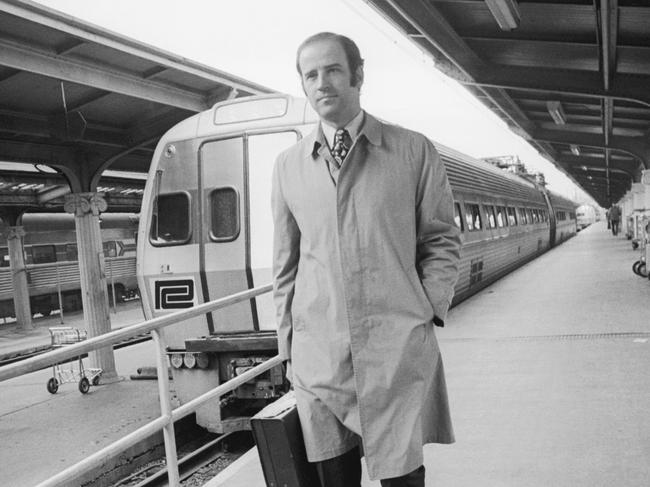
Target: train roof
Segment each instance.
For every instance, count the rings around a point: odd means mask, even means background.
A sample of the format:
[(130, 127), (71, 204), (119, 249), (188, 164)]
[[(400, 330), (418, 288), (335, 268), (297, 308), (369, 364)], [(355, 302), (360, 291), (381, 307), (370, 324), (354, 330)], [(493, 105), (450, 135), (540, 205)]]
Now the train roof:
[[(269, 94), (235, 99), (217, 103), (210, 109), (193, 116), (173, 127), (161, 140), (158, 150), (171, 141), (220, 135), (236, 134), (243, 131), (252, 132), (284, 127), (302, 126), (317, 123), (318, 118), (306, 99), (283, 94)], [(521, 200), (542, 199), (540, 187), (528, 180), (462, 153), (444, 145), (433, 141), (444, 161), (452, 188), (467, 191), (478, 191), (491, 194), (497, 194)], [(563, 198), (556, 195), (555, 200)]]

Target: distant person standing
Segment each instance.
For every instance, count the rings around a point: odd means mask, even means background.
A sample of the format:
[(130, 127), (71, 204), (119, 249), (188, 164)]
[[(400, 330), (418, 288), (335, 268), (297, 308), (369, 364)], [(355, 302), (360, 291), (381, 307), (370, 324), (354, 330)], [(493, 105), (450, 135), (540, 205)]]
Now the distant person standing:
[(611, 226), (612, 233), (615, 237), (618, 234), (621, 212), (620, 208), (616, 205), (612, 205), (609, 211), (609, 218)]
[(427, 443), (450, 443), (454, 441), (441, 356), (433, 327), (443, 325), (457, 279), (460, 244), (459, 231), (455, 225), (452, 194), (444, 166), (433, 144), (421, 134), (380, 121), (360, 108), (360, 92), (364, 79), (363, 60), (355, 43), (347, 37), (323, 32), (305, 40), (298, 49), (297, 66), (304, 92), (321, 120), (313, 132), (278, 157), (274, 170), (272, 203), (274, 218), (274, 296), (277, 309), (279, 354), (287, 361), (287, 375), (293, 384), (309, 461), (315, 463), (323, 487), (360, 487), (362, 452), (365, 457), (370, 479), (379, 479), (383, 487), (424, 487), (423, 445)]

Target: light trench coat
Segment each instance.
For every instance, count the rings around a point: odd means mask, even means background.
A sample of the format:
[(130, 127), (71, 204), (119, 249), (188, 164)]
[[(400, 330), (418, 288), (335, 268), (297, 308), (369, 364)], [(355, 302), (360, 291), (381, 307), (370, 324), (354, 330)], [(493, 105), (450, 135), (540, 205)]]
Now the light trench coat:
[(339, 173), (336, 185), (326, 165), (331, 156), (320, 127), (278, 157), (274, 169), (272, 199), (274, 222), (274, 294), (277, 310), (279, 353), (285, 359), (291, 359), (294, 388), (309, 461), (321, 461), (341, 454), (361, 442), (371, 480), (402, 476), (423, 464), (422, 446), (427, 443), (450, 443), (454, 442), (442, 361), (433, 327), (433, 320), (444, 320), (453, 295), (459, 257), (459, 232), (453, 222), (453, 200), (445, 169), (433, 144), (420, 134), (381, 122), (366, 113), (364, 124)]

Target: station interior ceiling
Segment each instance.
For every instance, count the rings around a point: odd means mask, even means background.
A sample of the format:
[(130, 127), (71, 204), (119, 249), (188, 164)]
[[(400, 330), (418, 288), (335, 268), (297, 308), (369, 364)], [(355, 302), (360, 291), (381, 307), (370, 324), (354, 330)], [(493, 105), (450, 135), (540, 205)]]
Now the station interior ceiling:
[(605, 208), (618, 201), (642, 176), (641, 171), (650, 167), (650, 16), (650, 2), (634, 0), (366, 0), (379, 12), (434, 59), (436, 67), (463, 84), (517, 133), (524, 138)]
[[(650, 37), (650, 3), (637, 0), (365, 0), (434, 58), (437, 68), (464, 84), (486, 105), (604, 207), (619, 200), (650, 164)], [(225, 99), (272, 92), (268, 88), (124, 37), (32, 2), (0, 0), (0, 160), (29, 165), (31, 172), (22, 181), (20, 173), (0, 169), (0, 200), (2, 206), (31, 207), (53, 210), (62, 207), (64, 194), (120, 187), (106, 197), (110, 211), (134, 211), (142, 188), (141, 174), (147, 172), (156, 142), (174, 124)], [(106, 169), (120, 172), (123, 176), (106, 179)]]
[[(86, 23), (36, 3), (12, 0), (0, 0), (0, 161), (13, 163), (11, 169), (0, 167), (0, 202), (3, 207), (29, 208), (48, 211), (61, 210), (65, 193), (104, 191), (110, 211), (138, 211), (143, 187), (142, 174), (147, 172), (156, 143), (167, 130), (180, 121), (225, 99), (272, 92), (267, 88)], [(105, 175), (108, 168), (114, 172), (112, 176)], [(26, 172), (15, 166), (25, 164)]]

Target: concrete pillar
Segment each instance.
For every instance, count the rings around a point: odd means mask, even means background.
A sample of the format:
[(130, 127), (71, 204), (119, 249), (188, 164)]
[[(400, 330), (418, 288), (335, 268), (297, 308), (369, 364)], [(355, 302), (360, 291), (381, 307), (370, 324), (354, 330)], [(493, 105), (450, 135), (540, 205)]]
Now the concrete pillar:
[(9, 255), (14, 295), (13, 299), (16, 319), (20, 329), (29, 330), (34, 328), (30, 304), (27, 275), (24, 257), (24, 241), (25, 231), (23, 226), (8, 226), (7, 232), (8, 255)]
[[(100, 213), (106, 210), (107, 204), (103, 197), (100, 193), (74, 193), (66, 195), (64, 207), (65, 211), (74, 214), (75, 221), (81, 284), (81, 289), (84, 318), (89, 336), (94, 337), (111, 331), (104, 257), (101, 237), (99, 219)], [(103, 369), (101, 383), (107, 383), (117, 379), (114, 354), (111, 346), (89, 353), (91, 367)]]

